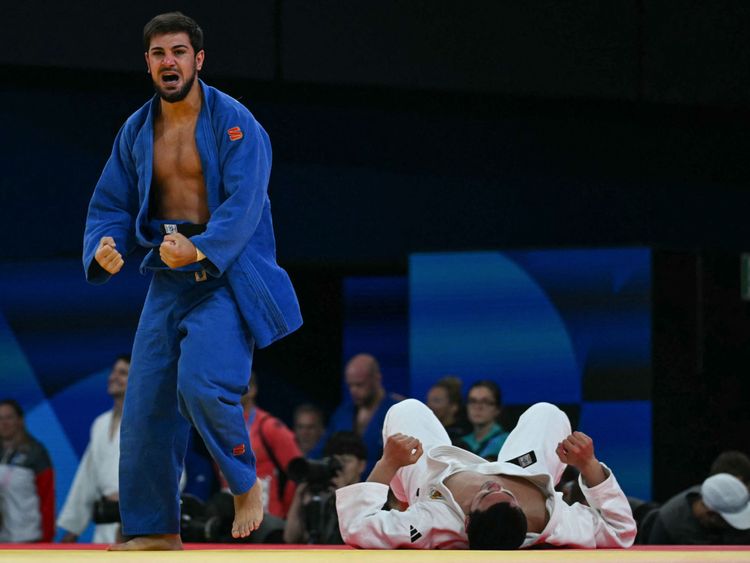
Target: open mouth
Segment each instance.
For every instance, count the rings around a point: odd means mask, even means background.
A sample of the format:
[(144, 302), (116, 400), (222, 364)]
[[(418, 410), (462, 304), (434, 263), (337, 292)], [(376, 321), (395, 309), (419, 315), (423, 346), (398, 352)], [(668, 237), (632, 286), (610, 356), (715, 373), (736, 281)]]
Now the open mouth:
[(179, 79), (179, 78), (178, 74), (169, 72), (171, 73), (166, 73), (162, 74), (162, 80), (166, 83), (170, 84), (171, 83), (176, 83)]

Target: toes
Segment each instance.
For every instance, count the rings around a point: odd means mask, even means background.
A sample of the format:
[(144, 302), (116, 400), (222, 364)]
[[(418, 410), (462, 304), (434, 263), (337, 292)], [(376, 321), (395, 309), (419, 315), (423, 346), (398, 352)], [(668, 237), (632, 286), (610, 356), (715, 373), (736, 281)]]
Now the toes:
[(262, 522), (262, 516), (261, 518), (248, 520), (243, 522), (234, 522), (232, 529), (232, 538), (244, 538), (248, 536), (253, 532), (257, 530)]
[(234, 534), (232, 535), (236, 538), (242, 538), (247, 537), (248, 534), (246, 525), (243, 522), (242, 524), (238, 524), (236, 528), (236, 535)]

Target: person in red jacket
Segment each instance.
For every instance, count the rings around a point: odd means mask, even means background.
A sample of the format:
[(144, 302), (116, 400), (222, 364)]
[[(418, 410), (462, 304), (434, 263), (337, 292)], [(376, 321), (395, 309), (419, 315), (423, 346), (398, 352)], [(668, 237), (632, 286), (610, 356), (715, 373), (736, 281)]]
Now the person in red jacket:
[(54, 534), (54, 514), (55, 508), (54, 473), (49, 455), (45, 447), (26, 431), (22, 408), (17, 401), (10, 399), (0, 401), (0, 516), (0, 543), (51, 542)]
[[(248, 390), (241, 399), (251, 444), (256, 458), (256, 473), (263, 486), (263, 500), (264, 512), (282, 519), (286, 518), (293, 499), (296, 486), (286, 475), (288, 464), (292, 459), (302, 456), (293, 432), (280, 420), (256, 405), (255, 401), (258, 390), (255, 373), (253, 373), (248, 384)], [(227, 484), (221, 476), (223, 490)]]

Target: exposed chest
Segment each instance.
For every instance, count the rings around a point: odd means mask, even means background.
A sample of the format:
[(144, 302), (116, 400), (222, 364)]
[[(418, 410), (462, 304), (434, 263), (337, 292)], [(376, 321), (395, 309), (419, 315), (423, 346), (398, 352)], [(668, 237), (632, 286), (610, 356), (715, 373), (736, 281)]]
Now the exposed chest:
[(537, 486), (525, 479), (518, 477), (514, 477), (503, 475), (504, 486), (511, 490), (526, 514), (527, 520), (528, 532), (541, 533), (549, 520), (549, 515), (546, 509), (546, 497), (543, 493)]
[(202, 178), (202, 165), (195, 139), (195, 131), (196, 121), (187, 124), (166, 126), (158, 123), (154, 128), (154, 172), (157, 182), (174, 179)]
[(355, 432), (361, 436), (367, 428), (375, 413), (375, 409), (365, 408), (362, 407), (357, 410), (355, 418)]

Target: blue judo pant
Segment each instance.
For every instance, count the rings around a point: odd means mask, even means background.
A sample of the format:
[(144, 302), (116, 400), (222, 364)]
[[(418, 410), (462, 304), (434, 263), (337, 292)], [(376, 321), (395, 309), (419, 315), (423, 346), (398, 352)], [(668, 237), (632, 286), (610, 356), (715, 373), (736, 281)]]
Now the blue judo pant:
[(241, 315), (225, 276), (197, 281), (196, 272), (158, 270), (154, 274), (143, 309), (136, 334), (122, 420), (119, 471), (121, 515), (124, 535), (175, 534), (180, 530), (180, 484), (190, 425), (195, 426), (228, 482), (232, 492), (237, 495), (248, 491), (256, 481), (255, 462), (243, 416), (240, 398), (247, 388), (251, 365), (254, 342)]

